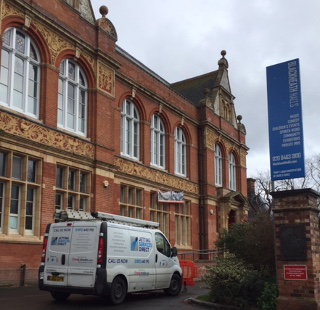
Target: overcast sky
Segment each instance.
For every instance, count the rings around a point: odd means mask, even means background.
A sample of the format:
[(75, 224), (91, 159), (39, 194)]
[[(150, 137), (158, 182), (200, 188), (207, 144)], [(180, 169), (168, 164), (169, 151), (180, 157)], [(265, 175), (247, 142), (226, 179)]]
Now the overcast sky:
[(99, 7), (105, 4), (109, 10), (107, 17), (115, 26), (118, 37), (118, 45), (170, 83), (201, 75), (217, 69), (221, 50), (227, 50), (226, 58), (229, 64), (229, 77), (232, 93), (236, 98), (234, 102), (237, 115), (243, 115), (242, 121), (247, 130), (246, 143), (250, 149), (247, 158), (248, 177), (255, 177), (259, 171), (270, 170), (269, 155), (266, 75), (266, 67), (275, 64), (298, 58), (300, 62), (304, 139), (305, 155), (309, 157), (320, 152), (320, 124), (319, 120), (320, 78), (320, 40), (319, 36), (320, 26), (320, 0), (302, 0), (229, 0), (225, 1), (217, 0), (91, 0), (96, 18), (100, 18)]

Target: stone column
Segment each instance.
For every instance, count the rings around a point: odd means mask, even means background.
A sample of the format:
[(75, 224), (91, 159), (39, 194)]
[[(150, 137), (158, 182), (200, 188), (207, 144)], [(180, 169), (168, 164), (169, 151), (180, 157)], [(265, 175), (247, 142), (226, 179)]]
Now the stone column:
[(275, 224), (275, 238), (277, 269), (277, 275), (279, 294), (277, 301), (277, 310), (320, 310), (320, 244), (319, 221), (319, 211), (317, 203), (320, 194), (310, 189), (302, 189), (300, 190), (294, 190), (278, 192), (273, 192)]

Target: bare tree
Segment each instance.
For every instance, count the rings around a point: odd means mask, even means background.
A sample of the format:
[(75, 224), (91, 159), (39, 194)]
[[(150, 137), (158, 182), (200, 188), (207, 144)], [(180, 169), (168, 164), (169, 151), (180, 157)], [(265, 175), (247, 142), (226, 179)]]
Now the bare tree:
[(305, 160), (305, 178), (290, 179), (286, 179), (272, 182), (269, 170), (257, 172), (257, 176), (253, 178), (256, 180), (255, 185), (255, 189), (256, 195), (263, 199), (257, 199), (257, 197), (252, 197), (248, 199), (256, 199), (251, 203), (257, 205), (257, 203), (264, 204), (265, 207), (268, 208), (269, 214), (272, 210), (272, 197), (270, 193), (274, 191), (278, 191), (291, 190), (297, 189), (310, 188), (318, 192), (320, 191), (320, 154), (318, 154), (310, 157)]

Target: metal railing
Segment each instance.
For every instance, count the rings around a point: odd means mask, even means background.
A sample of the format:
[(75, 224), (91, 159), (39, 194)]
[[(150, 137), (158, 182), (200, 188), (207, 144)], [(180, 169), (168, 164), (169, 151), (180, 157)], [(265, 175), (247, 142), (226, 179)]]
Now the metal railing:
[(205, 250), (199, 250), (185, 251), (178, 253), (179, 260), (180, 259), (185, 260), (200, 261), (202, 260), (207, 261), (211, 261), (217, 256), (218, 252), (217, 250), (213, 249), (207, 249)]

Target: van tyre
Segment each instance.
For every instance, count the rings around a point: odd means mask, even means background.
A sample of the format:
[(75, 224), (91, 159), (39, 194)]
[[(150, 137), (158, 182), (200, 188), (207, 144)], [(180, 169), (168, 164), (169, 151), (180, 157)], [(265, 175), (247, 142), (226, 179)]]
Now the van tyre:
[(109, 296), (111, 301), (113, 305), (117, 305), (122, 303), (125, 299), (127, 291), (126, 283), (125, 283), (124, 279), (120, 277), (116, 277), (113, 281), (111, 285), (110, 294)]
[(51, 295), (55, 300), (59, 301), (63, 302), (61, 301), (66, 301), (70, 295), (70, 293), (60, 292), (51, 291), (51, 293), (50, 291)]
[(165, 289), (164, 290), (165, 294), (171, 296), (176, 296), (180, 293), (182, 285), (182, 279), (180, 275), (176, 274), (174, 274), (171, 279), (169, 288)]

